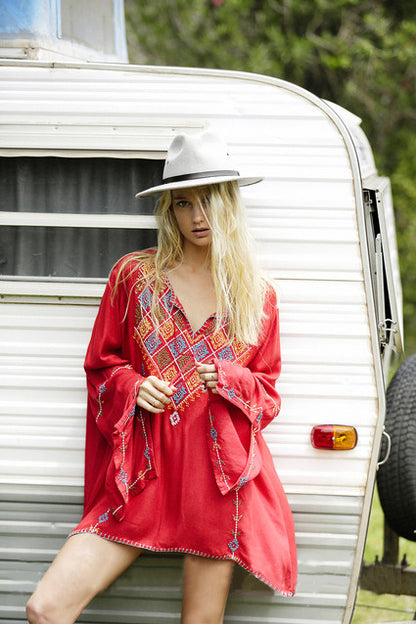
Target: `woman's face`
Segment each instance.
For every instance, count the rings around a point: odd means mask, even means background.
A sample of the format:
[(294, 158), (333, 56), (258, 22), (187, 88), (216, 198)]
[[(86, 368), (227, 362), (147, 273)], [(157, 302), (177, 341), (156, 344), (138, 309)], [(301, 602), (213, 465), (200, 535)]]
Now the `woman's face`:
[(208, 187), (197, 187), (188, 189), (179, 189), (172, 191), (172, 208), (180, 231), (185, 241), (199, 247), (206, 247), (212, 242), (212, 233), (207, 218), (209, 218), (209, 207), (210, 195)]

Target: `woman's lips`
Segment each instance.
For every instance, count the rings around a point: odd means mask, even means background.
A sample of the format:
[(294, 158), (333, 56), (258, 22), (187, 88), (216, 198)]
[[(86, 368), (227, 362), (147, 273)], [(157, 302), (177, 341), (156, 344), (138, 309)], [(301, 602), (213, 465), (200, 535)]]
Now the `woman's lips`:
[(210, 230), (208, 229), (196, 229), (198, 230), (193, 230), (194, 235), (199, 238), (201, 238), (209, 234)]

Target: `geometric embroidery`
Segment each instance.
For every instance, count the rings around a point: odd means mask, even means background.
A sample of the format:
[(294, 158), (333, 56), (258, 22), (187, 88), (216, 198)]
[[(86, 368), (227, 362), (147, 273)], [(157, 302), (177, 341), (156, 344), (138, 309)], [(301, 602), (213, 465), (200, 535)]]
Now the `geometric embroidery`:
[(157, 337), (155, 332), (154, 332), (148, 336), (145, 340), (144, 343), (147, 351), (151, 354), (160, 346), (161, 342)]
[(147, 318), (142, 318), (138, 324), (138, 329), (142, 337), (146, 336), (151, 330), (152, 326), (150, 322)]
[(205, 341), (201, 340), (200, 342), (195, 345), (192, 346), (192, 350), (195, 356), (196, 361), (198, 362), (205, 358), (209, 355), (209, 351)]
[(171, 312), (172, 304), (173, 292), (170, 290), (168, 290), (166, 294), (162, 297), (161, 301), (164, 305), (164, 307), (168, 310), (169, 314)]
[(232, 361), (234, 360), (233, 354), (231, 349), (228, 345), (227, 347), (218, 352), (217, 355), (218, 359), (226, 359)]
[(208, 338), (213, 348), (216, 350), (223, 346), (223, 345), (227, 343), (227, 339), (226, 338), (222, 332), (216, 332)]
[(206, 323), (205, 328), (205, 332), (204, 332), (207, 336), (211, 334), (215, 330), (216, 322), (215, 318), (213, 318), (211, 317)]
[(157, 363), (158, 367), (162, 370), (172, 363), (173, 359), (172, 355), (171, 354), (167, 348), (162, 348), (154, 357), (154, 358)]
[(247, 347), (244, 343), (239, 341), (235, 341), (234, 343), (233, 341), (233, 349), (236, 355), (238, 356), (244, 353), (244, 352), (247, 348)]
[(174, 356), (176, 358), (182, 353), (185, 351), (187, 345), (183, 337), (182, 336), (178, 336), (177, 338), (168, 345), (171, 352)]
[(160, 310), (159, 315), (159, 323), (161, 327), (164, 323), (169, 317), (170, 312), (168, 312), (163, 306)]
[(181, 331), (186, 329), (186, 322), (184, 316), (180, 313), (177, 312), (174, 316), (175, 318), (175, 323), (177, 326)]
[(228, 547), (229, 547), (233, 554), (239, 547), (238, 536), (239, 538), (240, 533), (238, 530), (238, 525), (241, 519), (240, 511), (239, 488), (236, 489), (235, 495), (235, 499), (232, 500), (235, 506), (235, 515), (233, 515), (234, 525), (234, 529), (232, 532), (233, 539), (228, 543)]
[(186, 379), (186, 382), (188, 387), (191, 391), (195, 389), (201, 382), (200, 378), (197, 372), (198, 371), (194, 371), (190, 377)]
[(172, 398), (175, 403), (175, 404), (179, 404), (184, 397), (186, 396), (187, 392), (185, 386), (181, 385), (174, 394)]
[[(172, 425), (180, 421), (179, 412), (202, 392), (206, 391), (195, 368), (195, 362), (209, 362), (214, 358), (238, 361), (241, 365), (246, 365), (250, 358), (253, 347), (240, 342), (230, 342), (227, 335), (225, 320), (217, 329), (215, 315), (210, 316), (200, 329), (194, 333), (184, 311), (173, 290), (166, 280), (166, 287), (159, 293), (159, 325), (156, 329), (151, 313), (153, 286), (148, 284), (140, 293), (141, 285), (137, 289), (135, 314), (136, 322), (134, 337), (145, 349), (143, 376), (154, 375), (162, 378), (177, 388), (171, 399), (177, 411), (170, 415)], [(145, 263), (138, 267), (141, 274), (145, 276), (147, 268)], [(117, 477), (122, 481), (124, 477), (121, 471)]]
[(147, 287), (139, 294), (138, 299), (140, 301), (141, 305), (146, 311), (150, 309), (152, 299), (152, 295), (149, 288)]
[(169, 418), (172, 425), (173, 426), (174, 426), (180, 422), (180, 417), (177, 411), (176, 411), (172, 413)]
[(164, 380), (165, 381), (169, 383), (178, 375), (178, 370), (177, 368), (174, 364), (165, 370), (163, 370), (162, 376)]
[(237, 538), (234, 538), (228, 545), (231, 551), (233, 552), (239, 548), (239, 544)]
[(121, 482), (126, 483), (127, 483), (128, 476), (126, 472), (121, 468), (119, 472), (119, 473), (118, 477)]
[(188, 354), (184, 354), (177, 358), (177, 364), (179, 368), (182, 373), (183, 374), (193, 367), (194, 365), (194, 361), (190, 355)]
[(99, 517), (99, 523), (103, 523), (107, 521), (109, 516), (108, 512), (106, 511), (105, 513), (100, 516)]
[(160, 325), (159, 330), (162, 336), (167, 341), (170, 337), (174, 336), (174, 331), (175, 329), (174, 324), (172, 319), (168, 319), (163, 325)]

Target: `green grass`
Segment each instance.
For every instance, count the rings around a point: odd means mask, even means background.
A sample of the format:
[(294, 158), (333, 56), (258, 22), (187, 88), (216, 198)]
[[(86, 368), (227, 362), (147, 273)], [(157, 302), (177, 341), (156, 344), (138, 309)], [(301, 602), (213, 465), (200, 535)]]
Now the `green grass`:
[[(411, 622), (416, 612), (416, 597), (402, 595), (398, 596), (388, 594), (378, 595), (370, 591), (359, 590), (356, 603), (352, 624), (371, 624), (389, 622)], [(369, 563), (373, 563), (377, 554), (381, 562), (383, 551), (383, 529), (384, 523), (382, 511), (377, 493), (375, 493), (371, 512), (370, 521), (364, 556), (364, 560)], [(412, 542), (399, 538), (399, 562), (405, 553), (410, 567), (416, 568), (416, 542)]]

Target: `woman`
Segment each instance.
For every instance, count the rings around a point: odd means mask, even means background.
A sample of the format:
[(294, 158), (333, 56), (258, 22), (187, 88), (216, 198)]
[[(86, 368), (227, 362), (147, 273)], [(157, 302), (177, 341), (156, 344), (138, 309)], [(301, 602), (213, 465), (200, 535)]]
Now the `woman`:
[(113, 268), (96, 320), (85, 363), (88, 391), (84, 516), (45, 575), (27, 606), (29, 623), (73, 623), (92, 598), (121, 574), (144, 550), (185, 553), (182, 615), (181, 624), (222, 623), (233, 567), (235, 562), (284, 595), (293, 595), (296, 578), (296, 555), (291, 512), (260, 431), (279, 413), (280, 400), (274, 386), (280, 370), (277, 303), (274, 289), (260, 274), (253, 259), (238, 186), (258, 182), (261, 178), (243, 178), (231, 167), (225, 144), (210, 130), (199, 135), (177, 135), (168, 150), (162, 184), (137, 194), (138, 198), (162, 192), (157, 209), (159, 232), (158, 248), (127, 255)]

